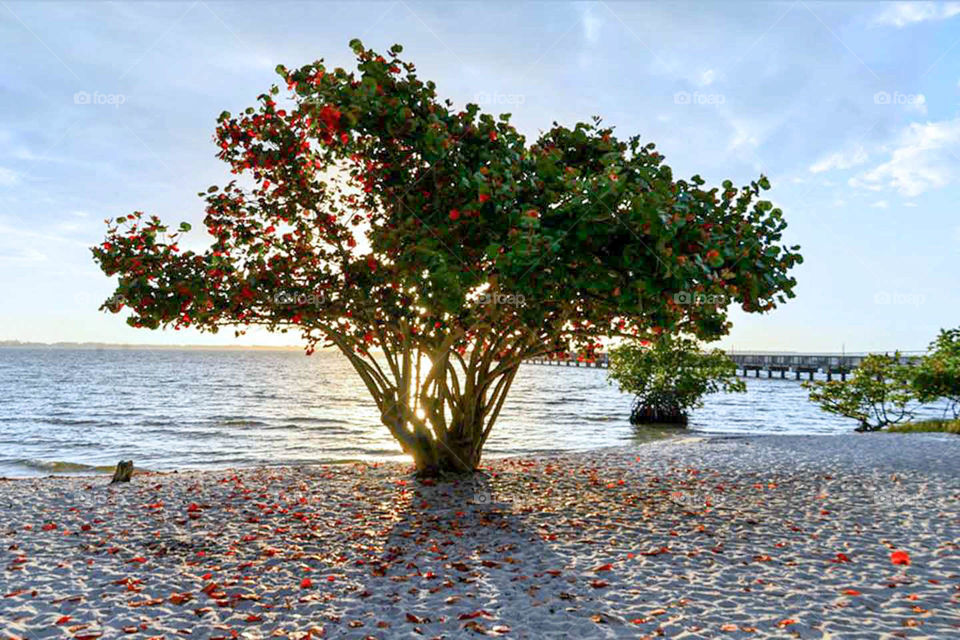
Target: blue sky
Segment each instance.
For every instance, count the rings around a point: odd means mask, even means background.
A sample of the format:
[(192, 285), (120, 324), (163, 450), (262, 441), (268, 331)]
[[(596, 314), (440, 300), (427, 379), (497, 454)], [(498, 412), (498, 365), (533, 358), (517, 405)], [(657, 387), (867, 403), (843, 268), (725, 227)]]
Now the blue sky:
[[(678, 175), (700, 174), (713, 184), (729, 178), (741, 184), (765, 172), (790, 225), (787, 241), (802, 244), (806, 263), (796, 270), (798, 298), (768, 315), (733, 314), (734, 331), (722, 344), (737, 349), (823, 350), (921, 349), (940, 327), (960, 325), (960, 215), (960, 3), (532, 3), (257, 3), (251, 2), (61, 3), (0, 3), (0, 339), (100, 341), (135, 343), (231, 343), (231, 336), (131, 330), (120, 317), (95, 310), (113, 287), (93, 263), (87, 248), (103, 237), (103, 219), (141, 209), (172, 222), (203, 217), (198, 191), (228, 178), (211, 139), (218, 113), (243, 109), (276, 80), (275, 65), (295, 66), (323, 57), (331, 65), (352, 65), (347, 42), (355, 36), (379, 50), (399, 41), (419, 71), (457, 104), (476, 101), (488, 110), (512, 112), (516, 126), (532, 137), (555, 121), (570, 124), (599, 114), (623, 135), (638, 133), (656, 143)], [(278, 344), (282, 337), (252, 333), (246, 343)]]

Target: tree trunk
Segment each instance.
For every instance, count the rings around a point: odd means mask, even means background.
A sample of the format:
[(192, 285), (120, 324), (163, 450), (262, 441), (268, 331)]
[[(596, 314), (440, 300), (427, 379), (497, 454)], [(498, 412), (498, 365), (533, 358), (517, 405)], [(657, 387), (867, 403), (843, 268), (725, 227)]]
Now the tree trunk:
[(484, 444), (499, 413), (519, 366), (519, 359), (511, 366), (496, 365), (491, 370), (491, 362), (481, 359), (477, 362), (471, 357), (468, 363), (461, 358), (462, 376), (458, 381), (457, 369), (448, 362), (446, 355), (434, 358), (427, 376), (421, 380), (418, 360), (414, 377), (410, 359), (404, 355), (402, 366), (391, 363), (397, 383), (394, 387), (385, 382), (378, 369), (375, 373), (362, 359), (348, 351), (344, 351), (378, 403), (381, 413), (381, 422), (386, 426), (405, 452), (413, 458), (418, 476), (435, 477), (444, 474), (468, 474), (478, 470)]
[(469, 436), (456, 437), (452, 429), (446, 433), (444, 438), (440, 440), (433, 438), (417, 438), (410, 448), (409, 452), (414, 458), (417, 474), (423, 477), (435, 477), (446, 474), (461, 474), (472, 473), (477, 470), (481, 457), (481, 449), (478, 441)]
[(660, 424), (680, 426), (686, 426), (688, 423), (688, 417), (686, 413), (674, 407), (665, 407), (649, 406), (638, 404), (634, 404), (631, 412), (630, 423), (637, 425)]

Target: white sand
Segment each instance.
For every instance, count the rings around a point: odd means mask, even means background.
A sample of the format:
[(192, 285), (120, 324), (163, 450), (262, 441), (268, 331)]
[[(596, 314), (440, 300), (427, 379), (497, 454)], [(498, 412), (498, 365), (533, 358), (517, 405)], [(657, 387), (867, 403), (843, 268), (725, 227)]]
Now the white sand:
[[(287, 637), (386, 638), (472, 637), (482, 633), (517, 638), (669, 637), (674, 638), (960, 638), (960, 437), (928, 434), (875, 434), (826, 437), (707, 438), (655, 443), (636, 448), (493, 462), (490, 483), (421, 486), (401, 466), (346, 466), (258, 469), (137, 476), (130, 485), (109, 486), (105, 477), (0, 481), (0, 638), (252, 638)], [(892, 550), (907, 551), (911, 565), (892, 564)]]

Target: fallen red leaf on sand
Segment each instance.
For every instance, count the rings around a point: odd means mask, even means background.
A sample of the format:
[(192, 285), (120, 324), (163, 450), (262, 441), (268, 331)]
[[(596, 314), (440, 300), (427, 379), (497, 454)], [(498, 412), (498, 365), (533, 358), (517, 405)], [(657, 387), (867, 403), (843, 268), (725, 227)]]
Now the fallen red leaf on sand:
[(797, 623), (797, 621), (792, 619), (784, 619), (777, 623), (777, 627), (783, 628)]
[(427, 620), (425, 619), (410, 613), (406, 613), (406, 620), (414, 624), (421, 624)]
[(594, 588), (603, 588), (609, 586), (608, 582), (604, 580), (595, 579), (590, 582), (590, 586)]
[(67, 623), (71, 620), (71, 616), (67, 615), (64, 615), (57, 620), (55, 624), (59, 625), (63, 625)]
[(593, 569), (593, 571), (598, 573), (601, 572), (611, 571), (613, 569), (613, 565), (609, 563), (603, 565), (601, 565)]
[(846, 595), (852, 596), (856, 596), (861, 595), (861, 592), (857, 590), (853, 589), (846, 589), (842, 592)]
[(895, 565), (910, 565), (911, 563), (910, 557), (908, 553), (904, 551), (899, 550), (893, 551), (890, 555), (891, 562)]
[(311, 588), (312, 586), (312, 580), (309, 578), (303, 578), (300, 584), (300, 587), (304, 589)]
[(465, 613), (458, 615), (458, 620), (467, 620), (474, 619), (480, 617), (491, 618), (492, 620), (493, 616), (487, 611), (481, 609), (470, 613)]
[(144, 607), (151, 606), (156, 606), (161, 604), (165, 601), (161, 598), (153, 598), (129, 603), (128, 606), (134, 608)]
[(836, 557), (831, 561), (837, 563), (847, 563), (852, 562), (847, 555), (843, 553), (836, 553)]

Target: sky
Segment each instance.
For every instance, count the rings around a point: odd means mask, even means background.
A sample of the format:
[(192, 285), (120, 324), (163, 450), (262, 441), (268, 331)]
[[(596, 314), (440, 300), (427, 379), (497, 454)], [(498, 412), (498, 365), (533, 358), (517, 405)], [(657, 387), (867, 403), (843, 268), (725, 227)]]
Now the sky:
[[(728, 178), (741, 185), (766, 173), (774, 187), (766, 195), (785, 211), (787, 243), (802, 245), (796, 298), (767, 315), (730, 314), (735, 328), (719, 345), (734, 350), (841, 351), (922, 350), (941, 327), (960, 326), (960, 3), (712, 3), (419, 3), (97, 2), (0, 2), (0, 340), (189, 344), (237, 344), (231, 334), (136, 330), (96, 308), (114, 289), (93, 261), (88, 248), (104, 236), (104, 219), (141, 209), (171, 222), (202, 220), (201, 189), (230, 180), (227, 165), (216, 159), (212, 135), (219, 112), (243, 110), (275, 81), (278, 62), (292, 68), (324, 57), (328, 66), (354, 66), (348, 43), (354, 36), (379, 51), (399, 42), (422, 78), (435, 80), (440, 96), (513, 115), (513, 123), (531, 139), (555, 121), (568, 126), (598, 114), (623, 137), (636, 134), (656, 144), (678, 176), (702, 175), (711, 185)], [(296, 338), (252, 331), (243, 344), (296, 344)]]

